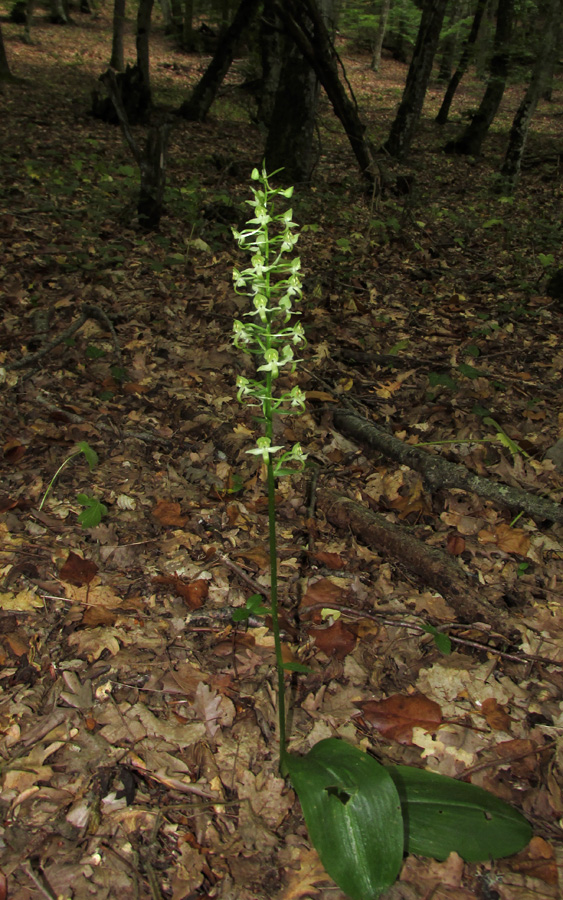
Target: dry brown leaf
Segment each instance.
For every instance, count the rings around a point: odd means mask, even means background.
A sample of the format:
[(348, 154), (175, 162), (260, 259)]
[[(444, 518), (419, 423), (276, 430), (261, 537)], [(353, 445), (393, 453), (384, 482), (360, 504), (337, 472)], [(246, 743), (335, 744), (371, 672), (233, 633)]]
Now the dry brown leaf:
[(511, 720), (505, 709), (501, 706), (495, 698), (486, 698), (481, 705), (481, 710), (490, 728), (494, 730), (504, 731), (509, 732)]
[(409, 696), (395, 695), (380, 701), (373, 700), (357, 704), (362, 711), (364, 717), (380, 734), (389, 739), (405, 745), (412, 745), (413, 727), (420, 727), (430, 734), (438, 730), (442, 722), (441, 710), (438, 704), (421, 694), (415, 694)]
[(173, 526), (183, 528), (188, 521), (188, 517), (181, 514), (181, 508), (179, 503), (163, 500), (159, 500), (152, 510), (152, 514), (162, 526)]
[(330, 569), (337, 570), (345, 569), (347, 565), (346, 561), (340, 554), (323, 551), (318, 551), (312, 554), (312, 559), (321, 565), (325, 566)]
[(280, 900), (299, 900), (312, 894), (317, 894), (320, 890), (315, 886), (319, 882), (330, 881), (315, 849), (304, 850), (299, 859), (299, 866), (297, 870), (289, 869), (289, 878)]
[(70, 551), (65, 562), (59, 570), (58, 574), (60, 579), (64, 582), (80, 587), (89, 584), (98, 572), (98, 566), (91, 560), (85, 559)]
[(327, 656), (342, 660), (355, 649), (357, 639), (356, 634), (347, 627), (340, 618), (327, 628), (322, 628), (313, 626), (308, 629), (308, 634), (314, 641), (317, 648), (324, 652)]
[(519, 854), (511, 858), (511, 870), (540, 880), (547, 884), (554, 886), (558, 886), (558, 868), (553, 849), (544, 839), (535, 835), (526, 849)]

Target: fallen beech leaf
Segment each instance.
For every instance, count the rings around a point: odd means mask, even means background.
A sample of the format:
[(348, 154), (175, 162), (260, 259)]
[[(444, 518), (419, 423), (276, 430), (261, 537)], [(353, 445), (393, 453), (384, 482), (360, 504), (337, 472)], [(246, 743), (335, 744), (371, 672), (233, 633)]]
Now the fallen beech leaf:
[(14, 632), (4, 635), (3, 639), (8, 646), (13, 656), (18, 657), (18, 658), (30, 653), (30, 646), (28, 641), (22, 636)]
[(204, 579), (198, 579), (194, 582), (188, 583), (176, 575), (163, 575), (155, 576), (152, 580), (153, 584), (167, 588), (184, 599), (191, 610), (201, 608), (208, 595), (209, 587), (208, 582)]
[[(300, 607), (301, 616), (307, 612), (308, 607), (316, 606), (321, 603), (323, 607), (328, 608), (342, 601), (342, 590), (328, 578), (323, 578), (309, 585), (306, 592), (301, 600)], [(321, 620), (320, 606), (319, 609), (314, 611), (310, 617), (313, 622), (319, 623)]]
[(542, 748), (529, 739), (515, 739), (513, 740), (503, 741), (495, 745), (495, 752), (500, 758), (505, 759), (510, 762), (510, 769), (514, 776), (528, 779), (532, 775), (537, 772), (539, 764), (539, 752)]
[(83, 615), (81, 621), (81, 625), (92, 628), (102, 625), (114, 625), (118, 615), (111, 610), (102, 606), (88, 606)]
[(495, 543), (502, 550), (508, 553), (514, 553), (525, 557), (530, 547), (530, 539), (527, 533), (521, 529), (513, 528), (509, 525), (505, 523), (501, 523), (492, 530), (483, 529), (478, 533), (478, 538), (481, 543)]
[(98, 566), (91, 560), (85, 559), (70, 551), (65, 562), (59, 570), (58, 574), (60, 579), (65, 582), (80, 587), (90, 583), (98, 572)]
[(181, 508), (179, 503), (162, 500), (159, 500), (156, 505), (152, 510), (152, 514), (161, 525), (171, 526), (184, 527), (189, 517), (181, 515)]
[(313, 559), (320, 564), (325, 566), (330, 569), (337, 570), (346, 568), (346, 562), (339, 554), (322, 551), (317, 552), (312, 554), (312, 559)]
[(16, 463), (25, 455), (26, 449), (19, 441), (14, 439), (14, 440), (6, 442), (3, 446), (3, 452), (5, 460), (12, 465)]
[(518, 872), (527, 876), (536, 878), (549, 885), (558, 886), (558, 869), (553, 849), (542, 837), (534, 836), (525, 850), (510, 859), (510, 868), (512, 872)]
[(441, 708), (438, 704), (421, 694), (416, 694), (405, 696), (397, 694), (380, 701), (373, 700), (358, 704), (365, 718), (380, 734), (389, 739), (405, 745), (412, 745), (413, 727), (420, 727), (431, 733), (435, 732), (440, 726), (442, 722)]
[(341, 660), (354, 650), (356, 643), (356, 635), (348, 628), (343, 623), (341, 618), (327, 628), (319, 628), (313, 627), (308, 630), (309, 636), (313, 638), (315, 645), (329, 657), (334, 657)]
[(241, 552), (236, 554), (237, 558), (241, 558), (253, 562), (264, 572), (269, 566), (269, 555), (266, 548), (263, 546), (258, 545), (253, 548)]
[(495, 698), (488, 698), (481, 704), (481, 710), (490, 728), (494, 730), (509, 731), (511, 720), (505, 709), (500, 705)]
[(464, 538), (459, 534), (452, 533), (448, 535), (446, 547), (448, 552), (449, 553), (454, 556), (459, 556), (465, 549), (466, 543)]

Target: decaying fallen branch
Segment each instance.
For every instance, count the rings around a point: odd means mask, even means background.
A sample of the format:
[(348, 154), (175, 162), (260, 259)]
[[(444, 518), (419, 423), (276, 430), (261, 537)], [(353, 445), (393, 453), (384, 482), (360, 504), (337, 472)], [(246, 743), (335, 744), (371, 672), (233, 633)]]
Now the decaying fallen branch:
[(340, 409), (333, 412), (334, 423), (345, 435), (361, 444), (421, 473), (429, 486), (434, 490), (456, 488), (473, 492), (480, 496), (517, 511), (522, 510), (536, 520), (546, 520), (563, 523), (563, 505), (559, 503), (511, 486), (495, 482), (476, 475), (462, 466), (432, 455), (414, 446), (407, 445), (371, 422), (350, 411)]
[(484, 622), (512, 641), (517, 636), (508, 617), (502, 610), (496, 609), (485, 599), (479, 596), (477, 589), (454, 560), (438, 549), (426, 545), (403, 527), (390, 523), (381, 515), (376, 513), (357, 502), (328, 489), (321, 489), (317, 495), (317, 503), (331, 523), (339, 527), (349, 528), (365, 543), (375, 551), (390, 557), (443, 596), (454, 611), (459, 621), (470, 624), (476, 621)]
[(85, 324), (88, 319), (95, 319), (110, 331), (117, 359), (121, 364), (122, 360), (117, 334), (111, 320), (103, 310), (93, 304), (83, 303), (80, 307), (81, 313), (80, 317), (67, 328), (35, 353), (25, 356), (13, 363), (6, 365), (6, 370), (15, 370), (32, 365), (48, 355), (51, 351), (70, 337)]

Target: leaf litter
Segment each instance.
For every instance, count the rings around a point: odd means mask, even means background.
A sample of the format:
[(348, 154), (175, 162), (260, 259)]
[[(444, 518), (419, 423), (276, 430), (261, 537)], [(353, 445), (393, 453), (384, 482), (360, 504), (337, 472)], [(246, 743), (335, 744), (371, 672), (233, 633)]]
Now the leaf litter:
[[(227, 229), (201, 222), (195, 243), (187, 217), (172, 207), (158, 236), (141, 237), (117, 219), (122, 196), (91, 197), (100, 127), (53, 102), (44, 85), (31, 81), (22, 105), (16, 90), (5, 97), (12, 141), (26, 162), (8, 158), (9, 210), (1, 214), (5, 292), (0, 361), (5, 366), (36, 350), (33, 311), (51, 309), (53, 335), (72, 324), (79, 301), (99, 305), (114, 321), (126, 376), (114, 370), (113, 347), (98, 318), (89, 319), (67, 347), (57, 347), (19, 383), (11, 372), (2, 397), (3, 444), (0, 528), (0, 661), (2, 744), (0, 887), (16, 900), (37, 897), (225, 898), (247, 900), (323, 897), (329, 882), (310, 847), (295, 795), (277, 773), (274, 654), (267, 621), (234, 626), (230, 613), (256, 591), (267, 599), (267, 528), (261, 470), (244, 452), (254, 441), (254, 424), (235, 402), (234, 382), (246, 364), (229, 345), (232, 317), (241, 314), (230, 281), (237, 254)], [(344, 736), (388, 764), (416, 765), (479, 784), (525, 811), (536, 832), (530, 846), (515, 858), (481, 866), (408, 858), (389, 898), (557, 897), (561, 859), (563, 691), (562, 527), (515, 514), (475, 494), (448, 488), (432, 491), (414, 470), (373, 455), (335, 428), (330, 409), (352, 403), (399, 439), (490, 478), (562, 502), (563, 477), (549, 452), (561, 437), (561, 312), (543, 293), (530, 242), (548, 252), (555, 240), (547, 225), (555, 194), (541, 174), (542, 134), (530, 140), (540, 165), (510, 210), (510, 225), (493, 232), (494, 203), (486, 189), (490, 160), (476, 168), (436, 153), (435, 139), (425, 131), (413, 159), (416, 193), (400, 202), (383, 195), (373, 216), (348, 171), (348, 152), (324, 109), (320, 127), (328, 131), (317, 196), (305, 191), (295, 201), (306, 230), (299, 243), (310, 301), (304, 313), (310, 342), (299, 383), (308, 392), (309, 414), (280, 426), (279, 443), (300, 441), (320, 468), (320, 483), (361, 503), (458, 562), (478, 593), (504, 611), (519, 639), (511, 642), (483, 620), (462, 620), (445, 595), (413, 575), (405, 561), (385, 554), (316, 510), (307, 477), (279, 482), (277, 501), (286, 655), (310, 668), (293, 682), (292, 748), (305, 750), (324, 737)], [(193, 180), (205, 200), (225, 189), (211, 167), (216, 146), (236, 146), (241, 172), (258, 163), (253, 143), (225, 105), (205, 127), (186, 127), (201, 162), (185, 161), (179, 133), (172, 136), (171, 180)], [(105, 65), (106, 45), (89, 34), (91, 57), (76, 68), (50, 69), (56, 96), (81, 96)], [(72, 466), (61, 474), (42, 512), (38, 503), (63, 459), (83, 440), (97, 450), (100, 464), (91, 472)], [(85, 176), (65, 198), (58, 192), (52, 150), (69, 163), (72, 144)], [(186, 93), (185, 80), (161, 67), (173, 52), (155, 37), (155, 84)], [(79, 493), (101, 498), (109, 514), (92, 530), (78, 525)], [(388, 119), (405, 71), (388, 61), (381, 111)], [(129, 163), (117, 130), (102, 137), (112, 170)], [(355, 56), (345, 61), (358, 92), (372, 98), (364, 60)], [(62, 60), (72, 61), (75, 38), (42, 23)], [(478, 198), (468, 213), (459, 208), (459, 184)], [(20, 44), (16, 57), (24, 72), (37, 51)], [(247, 184), (231, 179), (228, 191), (242, 205)], [(437, 633), (453, 640), (451, 654), (441, 654)], [(49, 104), (49, 143), (40, 122)], [(195, 80), (196, 58), (181, 56)], [(351, 253), (341, 243), (356, 229)]]

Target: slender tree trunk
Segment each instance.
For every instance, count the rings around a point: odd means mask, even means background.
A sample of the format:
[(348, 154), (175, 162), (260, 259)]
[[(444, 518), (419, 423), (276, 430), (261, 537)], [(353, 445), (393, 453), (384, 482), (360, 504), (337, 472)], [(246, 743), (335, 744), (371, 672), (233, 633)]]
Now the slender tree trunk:
[[(283, 168), (283, 179), (293, 183), (309, 180), (313, 169), (313, 140), (319, 91), (319, 81), (315, 70), (291, 37), (287, 36), (283, 65), (276, 95), (274, 108), (266, 144), (265, 157), (267, 169), (271, 171)], [(333, 0), (319, 0), (319, 10), (328, 31), (332, 31)], [(306, 23), (310, 33), (314, 34), (315, 24), (309, 19)]]
[[(365, 138), (365, 127), (360, 119), (355, 101), (349, 97), (338, 75), (339, 60), (315, 0), (275, 0), (274, 8), (305, 58), (310, 62), (326, 92), (336, 114), (344, 128), (359, 165), (363, 177), (372, 185), (376, 176), (377, 168), (371, 146)], [(309, 33), (304, 17), (305, 13), (314, 23), (314, 33)]]
[(125, 17), (126, 0), (114, 0), (112, 42), (112, 50), (109, 66), (117, 71), (121, 72), (125, 69), (124, 56), (124, 39)]
[(137, 55), (137, 65), (141, 74), (144, 86), (150, 93), (150, 61), (149, 46), (151, 17), (154, 0), (139, 0), (139, 5), (137, 17), (136, 43)]
[(236, 46), (241, 36), (248, 26), (258, 9), (261, 0), (241, 0), (239, 7), (231, 24), (219, 41), (216, 52), (206, 71), (194, 89), (191, 97), (183, 103), (178, 111), (179, 115), (191, 121), (203, 121), (207, 114), (214, 100), (218, 90), (234, 58)]
[(25, 17), (23, 39), (24, 44), (32, 45), (31, 28), (33, 20), (34, 4), (34, 0), (27, 0), (25, 7)]
[(450, 81), (458, 41), (458, 37), (455, 28), (461, 19), (463, 15), (465, 0), (455, 0), (451, 7), (450, 13), (448, 17), (447, 29), (449, 32), (442, 42), (440, 49), (440, 59), (439, 66), (438, 81), (446, 83)]
[(474, 156), (478, 156), (481, 151), (482, 144), (492, 123), (500, 105), (504, 92), (509, 65), (510, 44), (514, 14), (514, 0), (499, 0), (493, 55), (491, 60), (489, 81), (479, 109), (460, 138), (446, 145), (446, 151)]
[(185, 51), (189, 51), (193, 49), (193, 29), (194, 7), (194, 0), (184, 0), (182, 35), (182, 47)]
[(151, 231), (158, 228), (163, 209), (164, 192), (166, 184), (167, 149), (171, 126), (170, 122), (165, 120), (150, 127), (148, 133), (144, 150), (140, 149), (131, 130), (127, 113), (123, 104), (116, 74), (111, 68), (99, 78), (107, 89), (112, 102), (124, 136), (140, 171), (140, 187), (137, 208), (139, 224), (144, 230)]
[(402, 99), (385, 148), (390, 155), (397, 158), (403, 158), (408, 152), (422, 112), (424, 99), (432, 70), (432, 66), (438, 45), (440, 32), (448, 0), (428, 0), (424, 7), (412, 61), (410, 66)]
[(283, 64), (284, 39), (282, 33), (282, 25), (273, 8), (273, 0), (264, 0), (263, 14), (260, 18), (260, 42), (262, 69), (259, 97), (258, 112), (258, 121), (269, 129), (272, 122), (274, 107)]
[(373, 43), (372, 57), (371, 64), (371, 68), (374, 72), (378, 72), (381, 64), (381, 57), (383, 44), (391, 5), (391, 0), (381, 0), (379, 15), (379, 19)]
[(442, 104), (436, 119), (439, 124), (446, 124), (448, 117), (450, 108), (457, 89), (468, 68), (474, 53), (475, 47), (484, 13), (487, 6), (488, 0), (478, 0), (470, 32), (464, 44), (461, 56), (456, 70), (450, 81), (446, 90)]
[(503, 183), (503, 189), (506, 194), (512, 194), (517, 184), (531, 120), (550, 74), (555, 57), (560, 31), (562, 0), (550, 0), (546, 13), (546, 20), (536, 61), (526, 93), (515, 115), (510, 133), (509, 142), (501, 172)]
[(0, 24), (0, 80), (10, 80), (12, 77), (3, 39), (2, 30)]

